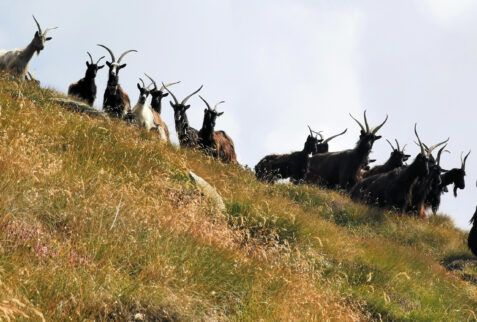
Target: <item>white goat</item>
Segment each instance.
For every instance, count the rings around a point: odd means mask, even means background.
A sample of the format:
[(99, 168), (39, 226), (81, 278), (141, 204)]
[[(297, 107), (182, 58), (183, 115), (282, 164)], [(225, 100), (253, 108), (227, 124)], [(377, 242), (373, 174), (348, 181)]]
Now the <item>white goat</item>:
[(34, 16), (33, 17), (38, 27), (38, 31), (36, 31), (33, 39), (27, 47), (21, 50), (20, 49), (8, 50), (0, 50), (0, 71), (7, 71), (23, 80), (25, 79), (28, 71), (28, 64), (36, 50), (38, 56), (40, 51), (44, 49), (44, 43), (52, 39), (51, 37), (46, 37), (47, 33), (51, 30), (55, 29), (58, 27), (48, 28), (43, 32), (38, 22)]
[(144, 127), (148, 130), (152, 129), (157, 127), (154, 121), (154, 116), (150, 105), (145, 103), (148, 95), (149, 95), (149, 91), (146, 87), (143, 80), (139, 78), (142, 84), (142, 86), (138, 82), (137, 86), (140, 92), (138, 100), (131, 112), (136, 122), (140, 125)]

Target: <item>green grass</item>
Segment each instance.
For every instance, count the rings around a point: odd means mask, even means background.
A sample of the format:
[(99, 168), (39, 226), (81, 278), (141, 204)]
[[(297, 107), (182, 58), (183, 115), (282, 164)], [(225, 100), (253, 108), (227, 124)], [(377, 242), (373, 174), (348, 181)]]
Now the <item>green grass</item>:
[[(1, 76), (0, 85), (0, 319), (26, 318), (53, 320), (126, 320), (141, 312), (149, 320), (343, 320), (462, 321), (476, 319), (477, 295), (475, 266), (468, 261), (471, 256), (465, 245), (467, 235), (455, 227), (445, 215), (431, 216), (429, 223), (353, 203), (345, 195), (308, 186), (268, 185), (258, 182), (250, 171), (238, 165), (225, 165), (197, 152), (160, 143), (156, 135), (119, 121), (73, 113), (49, 101), (61, 94)], [(226, 212), (220, 213), (200, 193), (187, 176), (189, 169), (203, 177), (218, 190), (226, 203)], [(465, 260), (462, 269), (447, 272), (444, 266), (461, 259)], [(119, 205), (117, 222), (111, 227)]]

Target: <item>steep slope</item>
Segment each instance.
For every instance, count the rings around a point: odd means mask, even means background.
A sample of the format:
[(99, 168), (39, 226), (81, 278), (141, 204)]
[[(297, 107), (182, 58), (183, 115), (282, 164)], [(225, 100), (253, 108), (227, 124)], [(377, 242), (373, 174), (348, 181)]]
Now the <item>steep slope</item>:
[[(446, 271), (441, 264), (445, 259), (470, 256), (465, 246), (466, 234), (455, 228), (446, 216), (432, 216), (429, 224), (352, 203), (346, 196), (312, 187), (284, 185), (269, 186), (257, 182), (251, 172), (239, 166), (224, 165), (194, 151), (182, 150), (161, 143), (156, 135), (118, 121), (71, 112), (50, 100), (61, 95), (50, 90), (43, 90), (29, 83), (22, 84), (2, 76), (0, 84), (0, 319), (28, 317), (50, 320), (116, 319), (175, 320), (324, 320), (435, 320), (458, 321), (476, 318), (477, 288), (457, 275)], [(227, 210), (222, 213), (210, 201), (203, 197), (187, 175), (191, 169), (215, 187), (224, 199)]]

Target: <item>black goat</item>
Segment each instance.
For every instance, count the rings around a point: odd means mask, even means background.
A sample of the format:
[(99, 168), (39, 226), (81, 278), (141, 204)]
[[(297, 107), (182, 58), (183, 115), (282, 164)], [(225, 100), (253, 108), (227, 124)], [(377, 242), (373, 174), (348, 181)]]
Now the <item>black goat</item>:
[(206, 105), (207, 107), (204, 111), (204, 118), (202, 127), (199, 133), (199, 146), (205, 153), (214, 157), (215, 158), (220, 160), (225, 163), (237, 163), (237, 159), (233, 140), (223, 131), (215, 131), (216, 118), (225, 112), (217, 112), (216, 109), (218, 105), (224, 103), (224, 101), (217, 103), (212, 109), (206, 100), (199, 95), (201, 99)]
[(477, 207), (476, 210), (472, 217), (470, 221), (470, 223), (472, 226), (468, 236), (468, 247), (474, 255), (475, 256), (477, 256), (477, 227), (476, 223), (477, 217)]
[(274, 183), (276, 180), (288, 178), (293, 182), (298, 182), (303, 179), (307, 166), (310, 154), (315, 154), (317, 151), (317, 145), (323, 140), (314, 135), (310, 127), (310, 133), (305, 142), (303, 150), (287, 154), (283, 154), (279, 155), (275, 154), (266, 156), (259, 161), (255, 167), (255, 172), (257, 179), (270, 183)]
[(444, 150), (446, 146), (445, 144), (439, 151), (436, 159), (433, 158), (432, 155), (433, 150), (439, 146), (446, 143), (449, 139), (445, 141), (435, 145), (428, 148), (424, 145), (427, 153), (429, 157), (428, 168), (429, 166), (429, 172), (427, 176), (419, 178), (419, 179), (413, 187), (412, 192), (412, 203), (408, 208), (408, 212), (417, 214), (418, 217), (423, 219), (426, 218), (425, 209), (426, 211), (426, 201), (429, 195), (439, 187), (441, 183), (441, 174), (443, 171), (440, 166), (441, 155)]
[(202, 89), (203, 85), (198, 89), (191, 94), (185, 97), (180, 103), (172, 92), (162, 83), (163, 86), (166, 91), (171, 94), (171, 95), (174, 100), (174, 104), (171, 100), (170, 104), (174, 111), (175, 128), (178, 135), (179, 141), (181, 147), (190, 147), (195, 148), (199, 147), (199, 131), (194, 128), (190, 127), (186, 112), (190, 107), (190, 105), (186, 105), (187, 101), (194, 95), (196, 94)]
[(360, 182), (351, 189), (350, 194), (353, 200), (363, 202), (367, 204), (375, 204), (381, 207), (394, 208), (404, 212), (412, 202), (412, 189), (418, 179), (429, 175), (429, 157), (425, 150), (423, 145), (417, 133), (416, 124), (414, 130), (420, 146), (421, 151), (409, 166), (401, 167), (388, 172), (375, 175), (367, 178)]
[(389, 140), (386, 139), (392, 149), (392, 151), (389, 158), (384, 164), (375, 166), (368, 171), (364, 173), (363, 178), (366, 178), (378, 174), (387, 172), (399, 167), (403, 166), (405, 162), (409, 159), (410, 155), (405, 154), (404, 151), (406, 145), (403, 146), (402, 151), (396, 138), (395, 140), (396, 144), (396, 149)]
[(454, 184), (453, 192), (455, 197), (457, 197), (457, 189), (463, 190), (465, 187), (465, 180), (466, 170), (465, 172), (466, 161), (470, 153), (470, 151), (463, 159), (463, 155), (461, 155), (461, 168), (454, 168), (448, 171), (444, 172), (441, 176), (441, 183), (438, 187), (433, 189), (430, 194), (426, 200), (426, 206), (431, 207), (434, 214), (436, 213), (440, 205), (441, 197), (443, 193), (448, 191), (447, 186), (451, 184)]
[(84, 77), (77, 82), (71, 84), (68, 89), (68, 95), (74, 96), (86, 101), (88, 105), (92, 106), (96, 98), (97, 88), (95, 83), (95, 79), (98, 70), (103, 68), (104, 65), (98, 66), (99, 62), (106, 56), (101, 56), (95, 64), (91, 55), (88, 51), (87, 53), (90, 59), (90, 62), (86, 61), (87, 70)]
[(120, 64), (123, 57), (130, 52), (138, 52), (135, 50), (128, 50), (121, 54), (118, 60), (116, 61), (114, 54), (109, 48), (100, 44), (98, 46), (105, 48), (109, 53), (111, 57), (111, 62), (106, 61), (106, 64), (109, 68), (109, 73), (107, 85), (104, 94), (103, 105), (103, 109), (109, 116), (121, 118), (125, 117), (131, 109), (131, 106), (129, 96), (124, 91), (119, 84), (118, 72), (126, 66), (126, 64)]
[(360, 137), (354, 149), (347, 150), (339, 152), (332, 152), (316, 154), (310, 158), (305, 176), (305, 182), (324, 186), (330, 188), (335, 188), (350, 189), (355, 185), (359, 178), (361, 169), (365, 167), (369, 161), (369, 154), (375, 141), (382, 137), (376, 135), (377, 131), (386, 123), (388, 117), (377, 127), (370, 129), (367, 120), (365, 111), (364, 113), (365, 127), (351, 115), (350, 116), (357, 122), (361, 129)]

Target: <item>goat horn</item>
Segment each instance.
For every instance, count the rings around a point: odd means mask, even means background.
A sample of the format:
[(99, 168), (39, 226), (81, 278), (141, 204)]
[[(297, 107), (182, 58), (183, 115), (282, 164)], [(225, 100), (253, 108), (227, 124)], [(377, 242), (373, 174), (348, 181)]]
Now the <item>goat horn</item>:
[(39, 23), (33, 14), (32, 16), (37, 26), (39, 34), (42, 35), (42, 31)]
[(119, 58), (117, 63), (119, 64), (124, 56), (131, 52), (137, 52), (137, 50), (131, 49), (132, 50), (128, 50), (121, 54), (121, 56)]
[(44, 32), (42, 35), (44, 37), (46, 37), (47, 33), (52, 30), (57, 29), (59, 28), (57, 27), (48, 27)]
[(103, 57), (100, 57), (96, 63), (97, 66), (101, 60), (105, 58), (105, 56), (101, 56)]
[(376, 134), (379, 129), (383, 127), (382, 126), (386, 123), (388, 119), (388, 115), (386, 115), (386, 117), (384, 121), (379, 125), (372, 129), (371, 132), (372, 134)]
[(154, 89), (157, 89), (157, 85), (155, 81), (153, 81), (155, 80), (151, 78), (148, 74), (144, 73), (146, 77), (148, 77), (154, 86)]
[[(465, 170), (466, 162), (467, 159), (471, 152), (471, 149), (466, 156), (464, 158), (462, 162), (462, 164), (461, 169), (464, 170)], [(461, 158), (462, 160), (462, 156), (461, 154)]]
[(397, 139), (395, 139), (395, 141), (397, 145), (397, 150), (400, 151), (400, 146)]
[(330, 137), (326, 139), (323, 143), (327, 143), (333, 139), (346, 133), (347, 131), (347, 129), (344, 130), (344, 131), (340, 133)]
[(417, 130), (417, 123), (415, 123), (414, 131), (416, 136), (418, 140), (419, 145), (421, 150), (421, 154), (424, 156), (426, 155), (423, 145), (418, 135)]
[(215, 105), (213, 109), (214, 109), (215, 112), (217, 110), (215, 109), (219, 106), (218, 105), (225, 103), (225, 101), (221, 101), (219, 102)]
[(179, 105), (179, 103), (177, 99), (174, 94), (170, 91), (164, 83), (162, 83), (163, 86), (162, 87), (169, 93), (170, 93), (174, 100), (176, 105)]
[(186, 97), (185, 97), (181, 103), (181, 105), (185, 105), (190, 98), (194, 95), (196, 94), (202, 89), (203, 85), (202, 85), (198, 88), (200, 89), (198, 89)]
[(106, 49), (109, 53), (111, 57), (112, 63), (116, 62), (115, 56), (114, 55), (112, 51), (112, 50), (105, 46), (101, 44), (97, 44), (97, 45), (102, 47)]
[(93, 59), (90, 53), (88, 51), (87, 53), (90, 58), (91, 65), (92, 64), (94, 64)]
[(139, 77), (140, 82), (141, 81), (143, 88), (146, 88), (145, 84), (142, 78)]
[(405, 148), (407, 145), (406, 143), (404, 146), (403, 146), (401, 151), (404, 152)]
[(162, 86), (160, 90), (161, 91), (163, 91), (165, 88), (165, 86), (169, 87), (169, 86), (177, 84), (181, 82), (182, 81), (178, 81), (176, 82), (172, 82)]
[(386, 140), (391, 147), (394, 152), (395, 150), (395, 149), (391, 142), (387, 139)]
[(366, 130), (362, 124), (355, 118), (350, 114), (349, 114), (351, 118), (357, 122), (363, 132), (366, 132)]
[(309, 125), (307, 125), (309, 129), (310, 133), (310, 134), (313, 138), (313, 131)]
[[(436, 160), (437, 165), (440, 165), (440, 159), (443, 151), (445, 152), (444, 150), (447, 145), (448, 144), (444, 145), (441, 149), (439, 149)], [(448, 152), (450, 151), (445, 150)]]
[(199, 94), (200, 99), (206, 104), (208, 110), (212, 110), (210, 107), (210, 106), (206, 100), (201, 96)]
[(365, 109), (364, 112), (364, 118), (366, 129), (366, 133), (369, 133), (369, 125), (367, 120), (366, 111)]
[(435, 149), (443, 144), (447, 143), (449, 141), (450, 137), (448, 139), (440, 143), (434, 145), (428, 148), (428, 154), (430, 155)]

